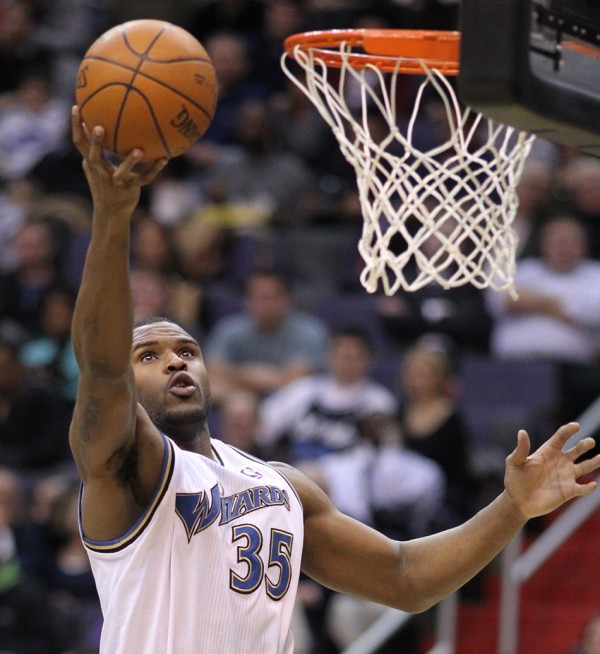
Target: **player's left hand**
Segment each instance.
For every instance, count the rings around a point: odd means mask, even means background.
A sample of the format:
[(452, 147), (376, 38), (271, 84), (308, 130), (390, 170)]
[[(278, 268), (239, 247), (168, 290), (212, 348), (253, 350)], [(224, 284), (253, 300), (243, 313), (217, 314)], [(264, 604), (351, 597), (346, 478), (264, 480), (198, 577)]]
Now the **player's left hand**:
[(132, 214), (139, 201), (141, 187), (151, 183), (167, 163), (166, 159), (157, 160), (140, 170), (138, 165), (144, 154), (139, 148), (134, 150), (118, 164), (111, 163), (104, 155), (103, 147), (104, 129), (100, 126), (94, 126), (89, 134), (85, 130), (77, 106), (73, 106), (71, 114), (72, 139), (83, 160), (83, 167), (94, 201), (94, 205), (104, 215), (110, 216), (123, 210), (127, 214)]
[(594, 438), (585, 438), (567, 451), (563, 451), (564, 444), (580, 429), (578, 423), (569, 423), (560, 427), (553, 436), (534, 452), (530, 455), (530, 440), (526, 430), (520, 430), (518, 434), (517, 448), (506, 458), (505, 483), (505, 490), (526, 519), (547, 514), (573, 498), (589, 494), (595, 490), (597, 482), (578, 483), (578, 479), (600, 468), (600, 455), (579, 462), (580, 457), (593, 448), (595, 444)]

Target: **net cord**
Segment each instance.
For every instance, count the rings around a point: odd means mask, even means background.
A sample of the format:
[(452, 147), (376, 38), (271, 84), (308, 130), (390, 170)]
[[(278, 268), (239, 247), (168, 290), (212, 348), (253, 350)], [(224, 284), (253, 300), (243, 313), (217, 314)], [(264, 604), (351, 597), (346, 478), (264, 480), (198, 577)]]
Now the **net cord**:
[[(485, 118), (470, 108), (462, 108), (448, 78), (422, 61), (423, 75), (404, 134), (400, 130), (396, 102), (399, 61), (394, 72), (385, 74), (371, 63), (355, 69), (347, 60), (352, 47), (341, 44), (342, 66), (335, 71), (339, 78), (335, 84), (330, 79), (330, 68), (313, 50), (296, 46), (292, 56), (284, 53), (281, 64), (285, 73), (308, 97), (332, 130), (347, 161), (354, 167), (364, 222), (358, 250), (365, 263), (360, 278), (365, 289), (372, 294), (380, 282), (386, 295), (392, 295), (400, 289), (415, 291), (435, 281), (446, 289), (470, 283), (481, 289), (489, 287), (516, 295), (514, 285), (517, 237), (511, 226), (518, 207), (516, 188), (534, 137)], [(450, 137), (444, 142), (422, 153), (415, 145), (415, 132), (425, 93), (431, 87), (444, 107)], [(385, 120), (390, 131), (378, 144), (371, 136), (368, 116), (374, 107)], [(346, 99), (347, 88), (353, 81), (360, 90), (360, 109), (354, 113)], [(305, 73), (305, 81), (289, 65), (294, 59)], [(425, 245), (432, 237), (439, 243), (432, 253)], [(399, 251), (392, 243), (398, 237), (407, 245)], [(402, 147), (401, 155), (388, 150), (398, 144)], [(408, 276), (412, 261), (417, 271)]]

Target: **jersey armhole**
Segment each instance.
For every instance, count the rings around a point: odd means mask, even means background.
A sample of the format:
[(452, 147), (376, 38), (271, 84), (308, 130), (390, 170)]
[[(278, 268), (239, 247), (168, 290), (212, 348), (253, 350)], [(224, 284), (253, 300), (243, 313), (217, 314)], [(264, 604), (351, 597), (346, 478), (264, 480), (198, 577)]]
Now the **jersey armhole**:
[(79, 526), (81, 538), (86, 548), (95, 552), (104, 553), (119, 551), (131, 544), (139, 537), (150, 522), (161, 502), (169, 486), (173, 473), (175, 458), (175, 451), (172, 442), (161, 433), (165, 448), (162, 470), (155, 490), (151, 499), (143, 513), (129, 530), (119, 538), (109, 541), (99, 541), (87, 538), (83, 532), (81, 511), (83, 492), (83, 484), (80, 485), (79, 500)]

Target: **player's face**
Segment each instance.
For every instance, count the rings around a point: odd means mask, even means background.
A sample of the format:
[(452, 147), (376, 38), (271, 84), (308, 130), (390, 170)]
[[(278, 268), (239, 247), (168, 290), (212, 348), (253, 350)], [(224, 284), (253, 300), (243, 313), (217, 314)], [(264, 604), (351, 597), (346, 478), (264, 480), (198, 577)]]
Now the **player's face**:
[(174, 324), (167, 322), (158, 322), (135, 329), (133, 336), (132, 361), (139, 401), (146, 410), (155, 424), (168, 431), (196, 423), (199, 425), (205, 421), (210, 402), (210, 391), (207, 372), (198, 344), (185, 330)]

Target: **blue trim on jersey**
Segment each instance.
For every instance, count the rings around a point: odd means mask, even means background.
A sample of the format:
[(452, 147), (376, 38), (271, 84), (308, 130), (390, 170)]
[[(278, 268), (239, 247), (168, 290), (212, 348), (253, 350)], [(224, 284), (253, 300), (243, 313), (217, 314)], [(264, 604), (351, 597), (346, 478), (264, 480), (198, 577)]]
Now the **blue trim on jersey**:
[(79, 523), (81, 536), (85, 546), (96, 552), (116, 552), (127, 546), (137, 539), (149, 523), (158, 507), (168, 488), (173, 473), (175, 456), (173, 444), (161, 433), (165, 447), (165, 454), (160, 477), (157, 486), (149, 504), (135, 524), (123, 535), (116, 539), (108, 541), (97, 541), (86, 537), (83, 532), (81, 516), (81, 502), (83, 494), (83, 484), (80, 491), (79, 508)]
[(212, 441), (211, 443), (211, 450), (213, 457), (217, 463), (224, 467), (224, 463), (220, 455), (216, 449), (212, 444)]

